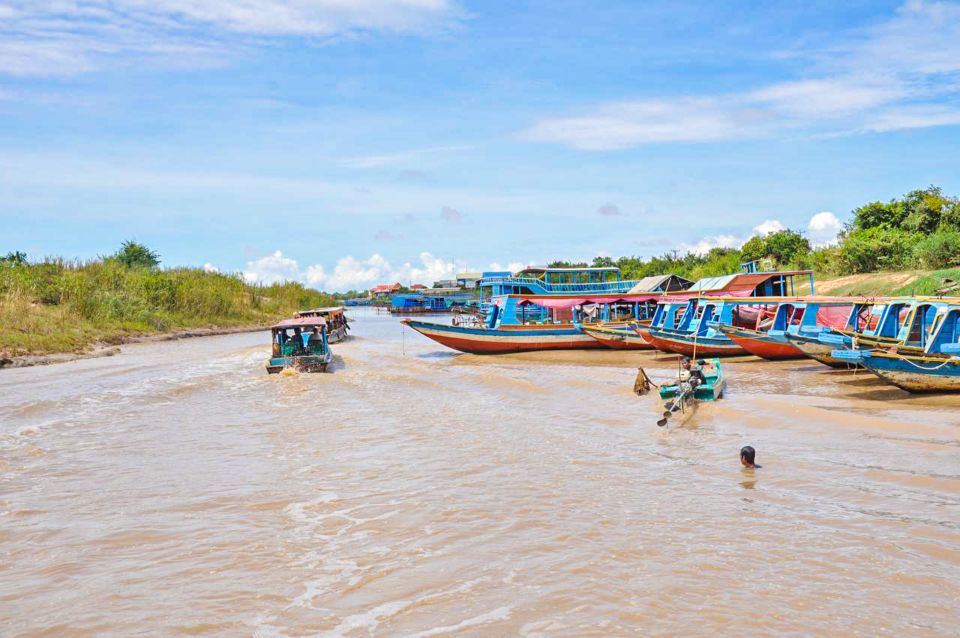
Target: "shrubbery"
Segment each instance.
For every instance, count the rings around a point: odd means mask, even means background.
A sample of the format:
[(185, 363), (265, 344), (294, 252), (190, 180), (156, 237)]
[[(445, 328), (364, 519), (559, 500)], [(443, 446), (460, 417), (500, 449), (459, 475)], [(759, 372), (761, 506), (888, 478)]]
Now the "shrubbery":
[(159, 269), (159, 256), (144, 247), (128, 242), (120, 252), (112, 256), (82, 263), (55, 259), (30, 264), (24, 259), (0, 259), (0, 351), (9, 353), (68, 350), (120, 332), (142, 332), (183, 328), (247, 325), (270, 322), (304, 308), (336, 304), (331, 297), (294, 282), (262, 286), (247, 284), (241, 276), (209, 272), (194, 268)]
[[(654, 274), (673, 273), (692, 279), (736, 272), (742, 262), (757, 261), (778, 268), (812, 269), (818, 272), (839, 275), (918, 268), (937, 269), (960, 265), (960, 200), (944, 195), (940, 188), (932, 186), (926, 189), (919, 189), (886, 203), (873, 201), (853, 211), (853, 218), (841, 234), (836, 245), (813, 248), (803, 233), (789, 229), (750, 238), (740, 249), (716, 248), (703, 255), (688, 253), (682, 256), (676, 253), (645, 259), (637, 257), (597, 257), (592, 266), (619, 266), (626, 278), (635, 279)], [(558, 261), (550, 265), (564, 266), (587, 265)]]

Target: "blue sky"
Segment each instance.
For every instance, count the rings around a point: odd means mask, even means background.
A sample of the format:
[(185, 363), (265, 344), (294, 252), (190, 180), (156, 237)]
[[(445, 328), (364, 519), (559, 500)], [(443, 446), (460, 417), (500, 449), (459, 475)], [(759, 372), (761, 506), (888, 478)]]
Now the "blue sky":
[(960, 2), (486, 2), (446, 0), (0, 0), (0, 251), (87, 258), (113, 251), (123, 239), (135, 238), (160, 251), (166, 265), (206, 265), (264, 281), (290, 277), (324, 289), (364, 288), (385, 280), (430, 281), (458, 270), (628, 254), (643, 255), (740, 243), (754, 233), (784, 227), (806, 230), (815, 242), (829, 242), (855, 206), (933, 183), (960, 195)]

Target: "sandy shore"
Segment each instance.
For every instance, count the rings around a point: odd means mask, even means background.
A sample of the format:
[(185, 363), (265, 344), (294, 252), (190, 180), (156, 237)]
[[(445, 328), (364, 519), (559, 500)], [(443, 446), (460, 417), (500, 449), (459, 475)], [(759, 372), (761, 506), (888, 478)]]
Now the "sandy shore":
[(98, 342), (92, 345), (90, 349), (80, 352), (75, 352), (40, 354), (32, 354), (13, 356), (0, 356), (0, 369), (7, 368), (18, 368), (42, 365), (49, 365), (63, 363), (83, 359), (112, 356), (120, 353), (122, 344), (158, 342), (190, 338), (263, 331), (270, 327), (265, 325), (223, 328), (200, 328), (180, 330), (166, 333), (143, 335), (120, 336), (114, 343)]

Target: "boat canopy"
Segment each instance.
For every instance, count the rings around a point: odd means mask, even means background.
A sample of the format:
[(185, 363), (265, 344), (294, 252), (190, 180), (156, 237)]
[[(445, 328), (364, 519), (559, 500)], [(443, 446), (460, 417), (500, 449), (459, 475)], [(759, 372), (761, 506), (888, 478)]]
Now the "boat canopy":
[(691, 281), (673, 274), (667, 274), (665, 275), (655, 275), (642, 278), (636, 282), (629, 292), (631, 294), (647, 292), (665, 292), (680, 291), (688, 289), (694, 283)]
[(721, 293), (725, 296), (738, 297), (753, 296), (763, 284), (771, 280), (778, 280), (785, 281), (799, 275), (812, 276), (813, 271), (807, 270), (752, 273), (740, 273), (716, 277), (702, 278), (685, 291), (688, 296), (712, 293)]
[(297, 317), (281, 321), (271, 327), (271, 330), (278, 330), (290, 328), (305, 328), (320, 327), (325, 328), (327, 322), (321, 317), (312, 317)]
[(537, 296), (525, 296), (518, 300), (517, 305), (535, 305), (552, 309), (569, 309), (587, 304), (638, 303), (643, 303), (651, 301), (658, 301), (663, 297), (659, 294), (628, 295), (595, 295), (580, 297), (566, 297), (553, 295)]
[(303, 310), (296, 313), (295, 317), (319, 316), (342, 313), (343, 311), (343, 306), (339, 306), (335, 307), (325, 307), (306, 310)]

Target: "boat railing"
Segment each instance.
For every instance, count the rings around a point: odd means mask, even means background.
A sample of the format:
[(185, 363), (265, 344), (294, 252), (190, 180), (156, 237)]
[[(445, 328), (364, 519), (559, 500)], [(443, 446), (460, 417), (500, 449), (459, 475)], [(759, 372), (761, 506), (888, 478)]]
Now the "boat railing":
[(539, 289), (547, 293), (557, 294), (564, 293), (592, 293), (607, 292), (620, 293), (627, 292), (635, 286), (638, 281), (626, 280), (602, 282), (570, 283), (547, 283), (540, 279), (521, 277), (500, 277), (481, 280), (480, 285), (485, 287), (494, 285), (511, 286), (527, 286), (534, 290)]

